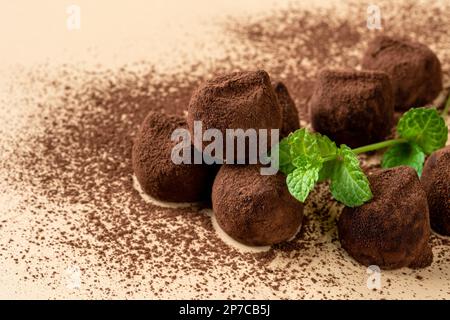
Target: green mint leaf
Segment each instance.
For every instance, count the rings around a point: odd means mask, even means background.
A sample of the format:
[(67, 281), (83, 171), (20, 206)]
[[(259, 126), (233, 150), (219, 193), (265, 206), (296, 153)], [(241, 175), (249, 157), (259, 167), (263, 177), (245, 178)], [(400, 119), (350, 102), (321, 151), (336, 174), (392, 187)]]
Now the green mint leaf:
[(336, 160), (331, 160), (333, 161), (328, 161), (323, 163), (321, 170), (319, 172), (319, 177), (318, 182), (322, 182), (332, 178), (333, 173), (337, 162)]
[(297, 130), (288, 136), (288, 143), (290, 146), (290, 150), (291, 158), (294, 159), (301, 155), (305, 155), (311, 158), (319, 158), (320, 156), (317, 140), (315, 135), (305, 128)]
[(334, 171), (338, 149), (335, 143), (330, 140), (329, 138), (318, 133), (311, 133), (305, 127), (292, 133), (287, 137), (282, 140), (271, 152), (278, 152), (279, 158), (279, 168), (287, 177), (286, 181), (290, 192), (299, 201), (304, 202), (319, 179), (324, 180), (331, 178)]
[[(320, 153), (322, 158), (323, 164), (322, 168), (319, 173), (319, 182), (325, 181), (331, 178), (336, 163), (335, 158), (338, 152), (338, 148), (337, 148), (336, 144), (327, 137), (316, 133), (316, 138)], [(327, 158), (331, 159), (333, 160), (327, 160)]]
[(336, 155), (338, 151), (337, 145), (326, 136), (316, 133), (316, 139), (318, 147), (320, 153), (322, 158), (331, 157)]
[(435, 151), (445, 146), (448, 136), (448, 129), (443, 118), (439, 114), (436, 109), (422, 108), (414, 108), (416, 109), (411, 109), (404, 114), (399, 121), (397, 128), (397, 131), (400, 137), (417, 144), (426, 154), (430, 154)]
[(278, 154), (278, 164), (280, 171), (287, 175), (295, 169), (294, 159), (301, 157), (308, 157), (312, 162), (316, 162), (320, 161), (320, 154), (315, 134), (309, 132), (305, 127), (292, 133), (287, 137), (281, 140), (279, 144), (274, 147), (271, 151), (272, 154)]
[(292, 162), (295, 168), (307, 168), (314, 165), (318, 165), (321, 163), (315, 158), (310, 158), (309, 156), (305, 155), (302, 154), (302, 155), (297, 156)]
[(373, 196), (370, 188), (369, 181), (360, 167), (358, 158), (347, 145), (341, 145), (331, 179), (331, 191), (334, 198), (349, 207), (354, 207), (359, 206), (372, 199)]
[(288, 175), (286, 180), (289, 192), (298, 200), (301, 202), (304, 202), (313, 188), (318, 179), (319, 171), (321, 166), (316, 164), (312, 166), (312, 164), (305, 167), (301, 167), (297, 168)]
[(278, 153), (278, 166), (280, 171), (287, 175), (295, 169), (295, 166), (292, 164), (293, 160), (291, 157), (290, 148), (290, 146), (288, 142), (288, 138), (285, 138), (281, 140), (279, 144), (274, 147), (270, 153), (274, 154)]
[(413, 168), (417, 171), (418, 175), (421, 176), (424, 164), (425, 158), (425, 154), (422, 150), (417, 144), (413, 143), (404, 143), (392, 147), (387, 150), (383, 157), (382, 164), (382, 168), (390, 168), (403, 165), (409, 166)]

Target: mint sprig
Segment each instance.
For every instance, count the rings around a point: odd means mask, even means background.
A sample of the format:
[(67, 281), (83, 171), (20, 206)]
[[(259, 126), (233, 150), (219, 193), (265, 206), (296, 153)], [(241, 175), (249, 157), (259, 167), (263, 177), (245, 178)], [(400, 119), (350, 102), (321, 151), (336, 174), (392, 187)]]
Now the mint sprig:
[(304, 128), (297, 130), (281, 141), (273, 151), (278, 152), (279, 169), (287, 176), (286, 182), (290, 193), (301, 202), (305, 201), (317, 182), (331, 180), (330, 187), (333, 197), (347, 206), (352, 207), (359, 206), (371, 200), (373, 196), (370, 188), (369, 181), (360, 166), (357, 155), (365, 152), (388, 148), (383, 158), (382, 167), (387, 168), (402, 165), (412, 166), (420, 176), (426, 154), (430, 154), (446, 145), (448, 129), (443, 119), (434, 108), (417, 108), (406, 112), (400, 120), (397, 129), (399, 138), (385, 141), (353, 149), (345, 145), (339, 147), (327, 137), (318, 133), (313, 133)]
[(403, 165), (409, 166), (413, 168), (417, 171), (418, 175), (421, 176), (424, 164), (425, 158), (425, 154), (419, 146), (412, 142), (410, 143), (403, 143), (392, 147), (387, 150), (383, 157), (382, 164), (381, 164), (383, 168), (390, 168)]
[(343, 145), (339, 148), (329, 138), (318, 133), (313, 133), (303, 128), (292, 133), (280, 142), (279, 147), (279, 156), (280, 170), (287, 175), (287, 185), (290, 192), (299, 201), (304, 202), (318, 181), (331, 180), (331, 190), (333, 195), (338, 201), (342, 202), (351, 207), (360, 205), (372, 198), (372, 194), (370, 190), (369, 182), (361, 169), (357, 157), (348, 146)]

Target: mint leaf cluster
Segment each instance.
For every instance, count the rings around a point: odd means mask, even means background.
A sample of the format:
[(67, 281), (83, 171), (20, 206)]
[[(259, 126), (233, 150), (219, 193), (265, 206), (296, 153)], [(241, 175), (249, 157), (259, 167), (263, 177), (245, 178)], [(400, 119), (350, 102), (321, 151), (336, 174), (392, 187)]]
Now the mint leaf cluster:
[(359, 161), (357, 157), (350, 148), (344, 145), (338, 148), (329, 138), (318, 133), (313, 133), (304, 128), (292, 133), (281, 141), (279, 145), (279, 168), (287, 177), (287, 185), (290, 192), (299, 201), (304, 202), (318, 181), (331, 180), (331, 192), (335, 199), (350, 207), (358, 206), (370, 200), (372, 196), (368, 180), (359, 165)]
[(288, 189), (293, 196), (301, 202), (305, 201), (317, 182), (330, 180), (330, 190), (335, 199), (349, 207), (359, 206), (371, 200), (373, 196), (370, 187), (368, 179), (361, 168), (357, 155), (361, 153), (381, 149), (388, 148), (383, 158), (382, 167), (387, 168), (403, 165), (412, 166), (420, 175), (422, 171), (425, 157), (435, 151), (445, 146), (448, 135), (448, 130), (443, 119), (434, 108), (417, 108), (406, 112), (399, 121), (397, 128), (398, 138), (381, 142), (375, 144), (352, 149), (345, 145), (338, 146), (326, 136), (311, 132), (305, 128), (300, 129), (292, 133), (281, 141), (272, 152), (277, 152), (279, 169), (287, 176), (286, 180)]
[(382, 165), (383, 168), (389, 168), (401, 165), (411, 166), (421, 175), (426, 155), (429, 155), (435, 151), (445, 146), (448, 136), (448, 129), (443, 119), (436, 109), (432, 108), (418, 108), (407, 111), (401, 118), (397, 126), (398, 137), (406, 142), (390, 147), (383, 156)]

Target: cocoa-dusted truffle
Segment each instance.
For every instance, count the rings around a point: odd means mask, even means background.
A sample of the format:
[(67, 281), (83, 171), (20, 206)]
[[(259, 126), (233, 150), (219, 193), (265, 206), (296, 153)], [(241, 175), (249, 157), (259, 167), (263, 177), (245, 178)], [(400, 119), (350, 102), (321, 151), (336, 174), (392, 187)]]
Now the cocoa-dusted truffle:
[[(195, 144), (194, 133), (194, 121), (201, 121), (203, 131), (209, 129), (219, 129), (224, 138), (223, 145), (225, 147), (226, 129), (241, 129), (245, 130), (250, 129), (280, 129), (282, 121), (282, 116), (280, 107), (275, 93), (272, 87), (269, 75), (263, 70), (258, 71), (244, 72), (236, 72), (219, 76), (202, 84), (193, 94), (188, 107), (188, 124), (194, 144)], [(211, 142), (203, 141), (201, 146), (195, 146), (198, 147), (206, 146)], [(223, 152), (223, 158), (224, 160), (227, 152)]]
[(227, 234), (236, 240), (247, 245), (256, 246), (272, 245), (288, 240), (294, 236), (301, 226), (303, 215), (303, 205), (290, 195), (286, 185), (285, 178), (282, 174), (272, 175), (261, 175), (259, 165), (223, 165), (216, 176), (213, 187), (212, 198), (213, 209), (218, 223)]
[(418, 268), (428, 266), (432, 261), (432, 252), (428, 243), (430, 234), (429, 216), (426, 195), (414, 169), (404, 166), (389, 169), (376, 171), (369, 176), (369, 180), (374, 197), (371, 201), (357, 208), (345, 208), (339, 218), (338, 225), (339, 236), (342, 247), (357, 261), (365, 265), (377, 265), (383, 269), (392, 269), (404, 267)]
[(379, 36), (369, 43), (368, 48), (363, 57), (362, 66), (365, 69), (384, 71), (390, 76), (393, 88), (395, 100), (395, 108), (399, 110), (406, 110), (410, 108), (423, 106), (433, 101), (442, 90), (442, 73), (440, 61), (434, 53), (426, 46), (420, 43), (406, 39), (384, 36)]
[(425, 164), (421, 180), (425, 191), (427, 195), (430, 214), (431, 227), (436, 231), (444, 235), (450, 236), (450, 146), (448, 146), (435, 152), (428, 158)]
[(280, 137), (285, 137), (289, 135), (289, 133), (293, 132), (300, 128), (299, 118), (298, 111), (294, 102), (289, 93), (287, 88), (283, 82), (279, 81), (274, 81), (272, 84), (276, 94), (279, 104), (281, 108), (282, 116), (282, 125), (280, 133)]
[[(155, 112), (150, 112), (143, 122), (134, 143), (132, 151), (132, 161), (134, 173), (142, 188), (146, 193), (155, 198), (163, 201), (178, 202), (195, 202), (200, 200), (207, 199), (210, 194), (214, 171), (214, 167), (203, 164), (174, 164), (171, 159), (172, 147), (178, 143), (171, 140), (171, 135), (176, 128), (187, 128), (186, 122), (182, 117)], [(194, 147), (190, 148), (194, 153)]]
[(341, 71), (323, 70), (319, 75), (313, 95), (310, 101), (310, 113), (312, 125), (315, 130), (326, 135), (339, 144), (345, 144), (351, 147), (355, 147), (381, 141), (390, 133), (393, 123), (394, 111), (392, 89), (389, 78), (386, 73), (367, 71)]

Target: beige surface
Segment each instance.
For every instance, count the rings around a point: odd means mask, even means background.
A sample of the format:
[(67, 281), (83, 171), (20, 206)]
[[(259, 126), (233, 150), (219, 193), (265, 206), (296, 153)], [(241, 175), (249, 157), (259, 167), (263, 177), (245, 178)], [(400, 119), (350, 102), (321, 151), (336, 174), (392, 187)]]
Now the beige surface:
[[(198, 50), (190, 59), (201, 61), (203, 56), (213, 57), (221, 57), (222, 52), (213, 45), (226, 38), (227, 34), (221, 34), (215, 23), (215, 19), (229, 15), (238, 16), (250, 13), (255, 14), (267, 12), (270, 8), (287, 6), (286, 2), (264, 0), (216, 1), (199, 0), (187, 1), (95, 1), (81, 0), (73, 1), (81, 6), (81, 30), (69, 32), (65, 26), (67, 1), (2, 1), (0, 9), (0, 50), (2, 59), (0, 63), (0, 92), (3, 98), (0, 105), (0, 133), (11, 136), (16, 132), (38, 130), (22, 120), (37, 110), (24, 108), (18, 96), (26, 96), (27, 92), (15, 92), (13, 75), (18, 71), (43, 63), (58, 64), (79, 62), (87, 66), (94, 66), (98, 63), (109, 68), (142, 60), (160, 61), (161, 70), (176, 73), (181, 67), (177, 61), (178, 55), (189, 56), (191, 48)], [(95, 255), (88, 257), (79, 255), (76, 249), (68, 249), (63, 253), (78, 265), (86, 268), (82, 275), (82, 286), (78, 289), (68, 289), (66, 279), (67, 259), (60, 260), (61, 252), (55, 248), (29, 244), (26, 231), (21, 235), (13, 232), (17, 229), (25, 230), (35, 228), (40, 216), (29, 212), (38, 210), (60, 209), (60, 205), (47, 202), (45, 198), (40, 199), (46, 208), (18, 209), (23, 199), (30, 196), (26, 191), (16, 192), (0, 180), (0, 220), (6, 221), (0, 230), (0, 246), (6, 254), (0, 264), (0, 298), (155, 298), (154, 292), (143, 288), (137, 293), (130, 292), (129, 286), (120, 281), (124, 277), (95, 264)], [(234, 294), (240, 298), (323, 298), (325, 292), (327, 297), (384, 298), (450, 298), (450, 266), (434, 264), (425, 270), (415, 271), (407, 269), (382, 273), (382, 289), (377, 291), (369, 290), (366, 286), (367, 277), (366, 268), (357, 264), (349, 258), (340, 261), (336, 253), (340, 250), (330, 240), (331, 234), (315, 240), (323, 244), (320, 252), (322, 259), (315, 258), (308, 266), (311, 272), (323, 275), (334, 273), (338, 281), (326, 288), (322, 282), (315, 282), (308, 278), (300, 279), (307, 291), (299, 295), (287, 284), (284, 293), (273, 292), (269, 286), (259, 283), (251, 294), (243, 292), (238, 279), (226, 279), (235, 288), (226, 293), (220, 292), (220, 282), (213, 278), (208, 278), (214, 298), (226, 298)], [(202, 278), (193, 274), (175, 281), (173, 288), (185, 288), (164, 292), (158, 297), (167, 298), (189, 298), (201, 296), (192, 286)], [(42, 273), (42, 277), (36, 280), (27, 278), (29, 267)], [(1, 158), (6, 159), (10, 148), (4, 136), (0, 141), (3, 145)], [(28, 248), (27, 254), (36, 257), (31, 264), (21, 260), (21, 252)], [(274, 261), (274, 268), (281, 268), (290, 261), (285, 258)], [(99, 280), (102, 287), (111, 288), (112, 294), (90, 289), (97, 288)], [(64, 221), (56, 219), (51, 223), (64, 229)], [(305, 256), (316, 254), (316, 249), (310, 248), (305, 251)], [(83, 205), (76, 205), (69, 208), (75, 211), (83, 209)], [(10, 235), (14, 235), (14, 245), (9, 245)], [(337, 208), (330, 208), (331, 216), (337, 212)], [(0, 176), (11, 174), (0, 169)], [(310, 3), (304, 2), (304, 7), (312, 7)], [(198, 43), (208, 43), (199, 48)]]

